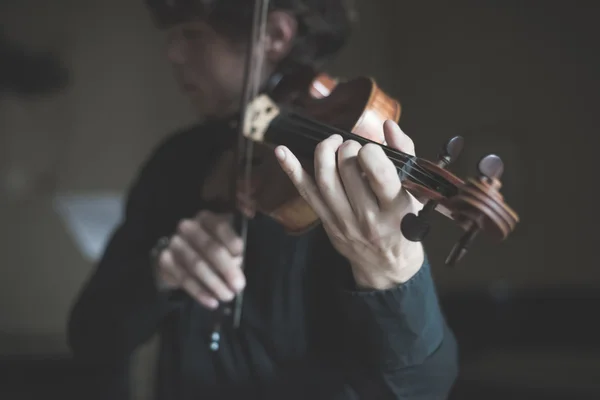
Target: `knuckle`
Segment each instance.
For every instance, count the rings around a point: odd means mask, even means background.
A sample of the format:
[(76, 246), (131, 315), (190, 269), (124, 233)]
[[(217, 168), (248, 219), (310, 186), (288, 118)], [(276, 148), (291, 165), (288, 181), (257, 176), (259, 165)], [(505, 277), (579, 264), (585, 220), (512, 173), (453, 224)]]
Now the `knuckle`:
[(200, 210), (197, 214), (197, 218), (201, 219), (207, 217), (209, 214), (208, 210)]
[(232, 240), (228, 243), (231, 254), (231, 255), (236, 256), (241, 254), (244, 249), (244, 244), (242, 238), (236, 236), (231, 239)]
[(216, 215), (209, 210), (200, 210), (196, 215), (195, 219), (200, 222), (205, 223), (215, 219)]
[(339, 223), (337, 224), (336, 224), (338, 228), (339, 229), (335, 230), (344, 235), (350, 234), (350, 233), (353, 229), (352, 224), (346, 219), (339, 218), (337, 222)]
[(180, 287), (181, 285), (181, 278), (177, 277), (173, 274), (166, 273), (165, 271), (159, 271), (158, 273), (158, 277), (160, 281), (169, 286), (174, 287)]
[(204, 250), (208, 256), (217, 258), (223, 255), (224, 250), (222, 245), (216, 241), (214, 240), (208, 240), (204, 246)]
[(206, 280), (207, 274), (208, 265), (202, 260), (197, 260), (193, 265), (192, 270), (194, 274), (197, 278), (203, 282)]
[(229, 251), (223, 246), (215, 246), (214, 250), (213, 251), (214, 257), (217, 261), (219, 263), (225, 263), (230, 257)]
[(300, 185), (298, 188), (298, 191), (301, 197), (305, 199), (308, 202), (312, 201), (311, 200), (311, 198), (309, 190), (304, 185)]
[(322, 141), (318, 143), (315, 148), (315, 154), (318, 155), (322, 154), (323, 152), (327, 150), (327, 143), (326, 141)]
[(203, 295), (204, 293), (200, 286), (195, 284), (191, 281), (189, 280), (185, 280), (182, 286), (183, 286), (190, 295), (194, 297), (198, 297)]
[(224, 279), (228, 282), (234, 282), (240, 278), (240, 276), (241, 270), (240, 272), (238, 268), (229, 268), (223, 272)]
[(219, 299), (223, 301), (228, 301), (233, 300), (234, 296), (235, 296), (233, 292), (223, 285), (219, 285), (219, 288), (215, 290), (218, 294)]
[(168, 251), (164, 250), (166, 251), (162, 251), (158, 258), (158, 267), (161, 271), (172, 267), (171, 262), (171, 256)]
[(345, 231), (340, 227), (339, 229), (335, 229), (331, 230), (330, 234), (332, 237), (333, 241), (339, 243), (343, 243), (348, 241), (352, 241), (351, 237), (354, 235), (349, 232), (351, 231)]
[(340, 221), (338, 230), (337, 231), (337, 238), (350, 241), (355, 241), (359, 239), (360, 233), (357, 227), (352, 224), (345, 221)]
[(322, 194), (331, 194), (333, 190), (332, 186), (328, 178), (325, 173), (319, 171), (315, 175), (315, 183), (319, 190)]
[(381, 242), (381, 236), (377, 228), (372, 224), (365, 224), (364, 235), (367, 242), (372, 244), (377, 245)]
[(366, 143), (359, 151), (359, 156), (363, 156), (362, 157), (370, 155), (378, 155), (382, 153), (383, 153), (383, 151), (380, 146), (373, 143)]
[(382, 163), (375, 166), (373, 170), (373, 176), (375, 183), (384, 187), (392, 183), (395, 177), (397, 180), (397, 177), (394, 172), (393, 168), (387, 163)]
[(188, 219), (181, 219), (177, 226), (177, 232), (182, 235), (187, 235), (191, 233), (194, 230), (195, 226), (194, 222)]
[(372, 238), (379, 235), (378, 232), (377, 216), (375, 211), (367, 209), (360, 213), (361, 229), (363, 235), (370, 240)]
[(215, 223), (213, 227), (213, 231), (217, 236), (221, 238), (228, 238), (231, 232), (231, 227), (227, 220), (228, 219), (222, 218), (215, 222)]
[(362, 146), (356, 141), (351, 139), (344, 142), (343, 147), (346, 151), (350, 152), (354, 152), (358, 153)]
[(183, 241), (183, 237), (178, 234), (175, 235), (174, 234), (169, 243), (169, 248), (174, 250), (178, 250), (182, 248), (184, 240)]

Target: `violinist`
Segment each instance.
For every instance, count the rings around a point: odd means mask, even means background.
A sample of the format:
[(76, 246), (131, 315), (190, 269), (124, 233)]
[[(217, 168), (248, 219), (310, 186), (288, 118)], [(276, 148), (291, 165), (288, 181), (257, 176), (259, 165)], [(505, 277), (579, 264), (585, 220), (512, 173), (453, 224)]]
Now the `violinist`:
[[(322, 221), (319, 225), (301, 234), (289, 234), (272, 218), (251, 210), (246, 243), (233, 227), (231, 212), (205, 196), (213, 184), (227, 180), (219, 173), (225, 154), (235, 144), (236, 124), (244, 82), (244, 66), (253, 2), (245, 0), (145, 0), (151, 13), (168, 38), (167, 55), (180, 86), (204, 121), (174, 133), (161, 143), (144, 165), (128, 192), (125, 218), (112, 237), (99, 264), (74, 305), (68, 325), (69, 343), (76, 358), (116, 371), (123, 371), (134, 351), (156, 333), (160, 335), (159, 365), (155, 387), (156, 399), (392, 399), (431, 400), (447, 398), (457, 374), (457, 345), (440, 309), (427, 258), (420, 243), (406, 240), (398, 228), (402, 216), (423, 206), (404, 189), (390, 160), (376, 144), (365, 145), (333, 135), (320, 142), (314, 154), (314, 172), (309, 175), (289, 148), (279, 145), (274, 151), (281, 169)], [(348, 38), (355, 10), (345, 0), (272, 0), (266, 27), (264, 85), (283, 69), (295, 64), (318, 69), (324, 61), (336, 55)], [(222, 329), (219, 350), (210, 349), (213, 315), (218, 306), (245, 294), (240, 327)], [(387, 121), (383, 129), (388, 146), (413, 155), (414, 144), (395, 122)], [(121, 398), (115, 392), (105, 398)]]

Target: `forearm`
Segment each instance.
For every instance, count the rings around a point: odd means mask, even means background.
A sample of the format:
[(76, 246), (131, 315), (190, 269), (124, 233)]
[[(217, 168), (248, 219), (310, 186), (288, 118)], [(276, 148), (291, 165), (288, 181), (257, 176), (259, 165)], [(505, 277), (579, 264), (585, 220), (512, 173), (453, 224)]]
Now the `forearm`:
[[(389, 395), (381, 398), (392, 398), (397, 399), (412, 398), (442, 399), (449, 389), (456, 375), (457, 365), (456, 344), (453, 335), (447, 326), (441, 311), (427, 259), (418, 271), (406, 282), (386, 290), (356, 291), (345, 291), (341, 294), (344, 317), (346, 324), (345, 331), (351, 333), (347, 338), (345, 345), (347, 353), (351, 355), (347, 365), (352, 365), (351, 372), (360, 369), (363, 378), (371, 376), (371, 389), (376, 388)], [(357, 391), (361, 386), (361, 379), (357, 377)]]
[[(388, 371), (376, 370), (355, 361), (352, 352), (347, 351), (333, 363), (321, 359), (308, 361), (308, 365), (280, 376), (262, 395), (263, 400), (278, 400), (284, 398), (288, 400), (322, 399), (343, 400), (375, 399), (380, 400), (443, 400), (447, 399), (457, 375), (456, 344), (452, 334), (447, 328), (443, 340), (437, 348), (418, 365)], [(241, 398), (246, 394), (242, 391), (223, 397), (230, 398)], [(310, 370), (309, 374), (301, 372)]]

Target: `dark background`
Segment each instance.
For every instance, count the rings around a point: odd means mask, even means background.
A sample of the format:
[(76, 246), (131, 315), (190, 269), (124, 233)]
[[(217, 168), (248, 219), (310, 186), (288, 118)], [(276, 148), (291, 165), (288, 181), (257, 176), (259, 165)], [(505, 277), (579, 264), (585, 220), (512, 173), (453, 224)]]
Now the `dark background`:
[[(461, 345), (461, 372), (452, 399), (600, 399), (600, 358), (598, 318), (600, 273), (592, 243), (596, 225), (593, 191), (598, 128), (595, 123), (598, 61), (597, 35), (598, 8), (593, 2), (517, 1), (444, 1), (362, 0), (360, 30), (330, 71), (339, 76), (369, 75), (404, 105), (401, 127), (415, 140), (419, 156), (432, 158), (447, 138), (460, 133), (466, 138), (466, 150), (453, 170), (462, 176), (475, 174), (475, 164), (483, 154), (498, 153), (506, 163), (503, 194), (523, 219), (512, 236), (500, 245), (481, 239), (459, 268), (447, 269), (441, 264), (459, 233), (451, 223), (439, 217), (426, 244), (434, 267), (443, 306)], [(140, 0), (70, 1), (2, 0), (0, 10), (0, 214), (0, 399), (27, 399), (52, 393), (67, 395), (69, 386), (97, 378), (93, 371), (71, 364), (64, 341), (64, 325), (70, 304), (94, 263), (83, 256), (54, 206), (57, 195), (122, 193), (155, 142), (191, 120), (190, 109), (173, 84), (163, 54), (163, 37), (153, 29)], [(138, 398), (147, 398), (154, 343), (148, 343), (132, 363), (132, 383)]]

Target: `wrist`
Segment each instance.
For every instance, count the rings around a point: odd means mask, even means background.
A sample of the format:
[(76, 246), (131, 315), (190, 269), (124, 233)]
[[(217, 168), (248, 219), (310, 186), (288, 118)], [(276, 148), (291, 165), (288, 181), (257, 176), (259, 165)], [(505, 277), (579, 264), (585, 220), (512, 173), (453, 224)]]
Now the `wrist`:
[(425, 259), (425, 255), (423, 247), (421, 243), (407, 241), (404, 245), (400, 256), (392, 264), (387, 266), (379, 265), (364, 265), (360, 263), (350, 262), (355, 281), (358, 288), (362, 290), (387, 290), (407, 282), (421, 269)]

